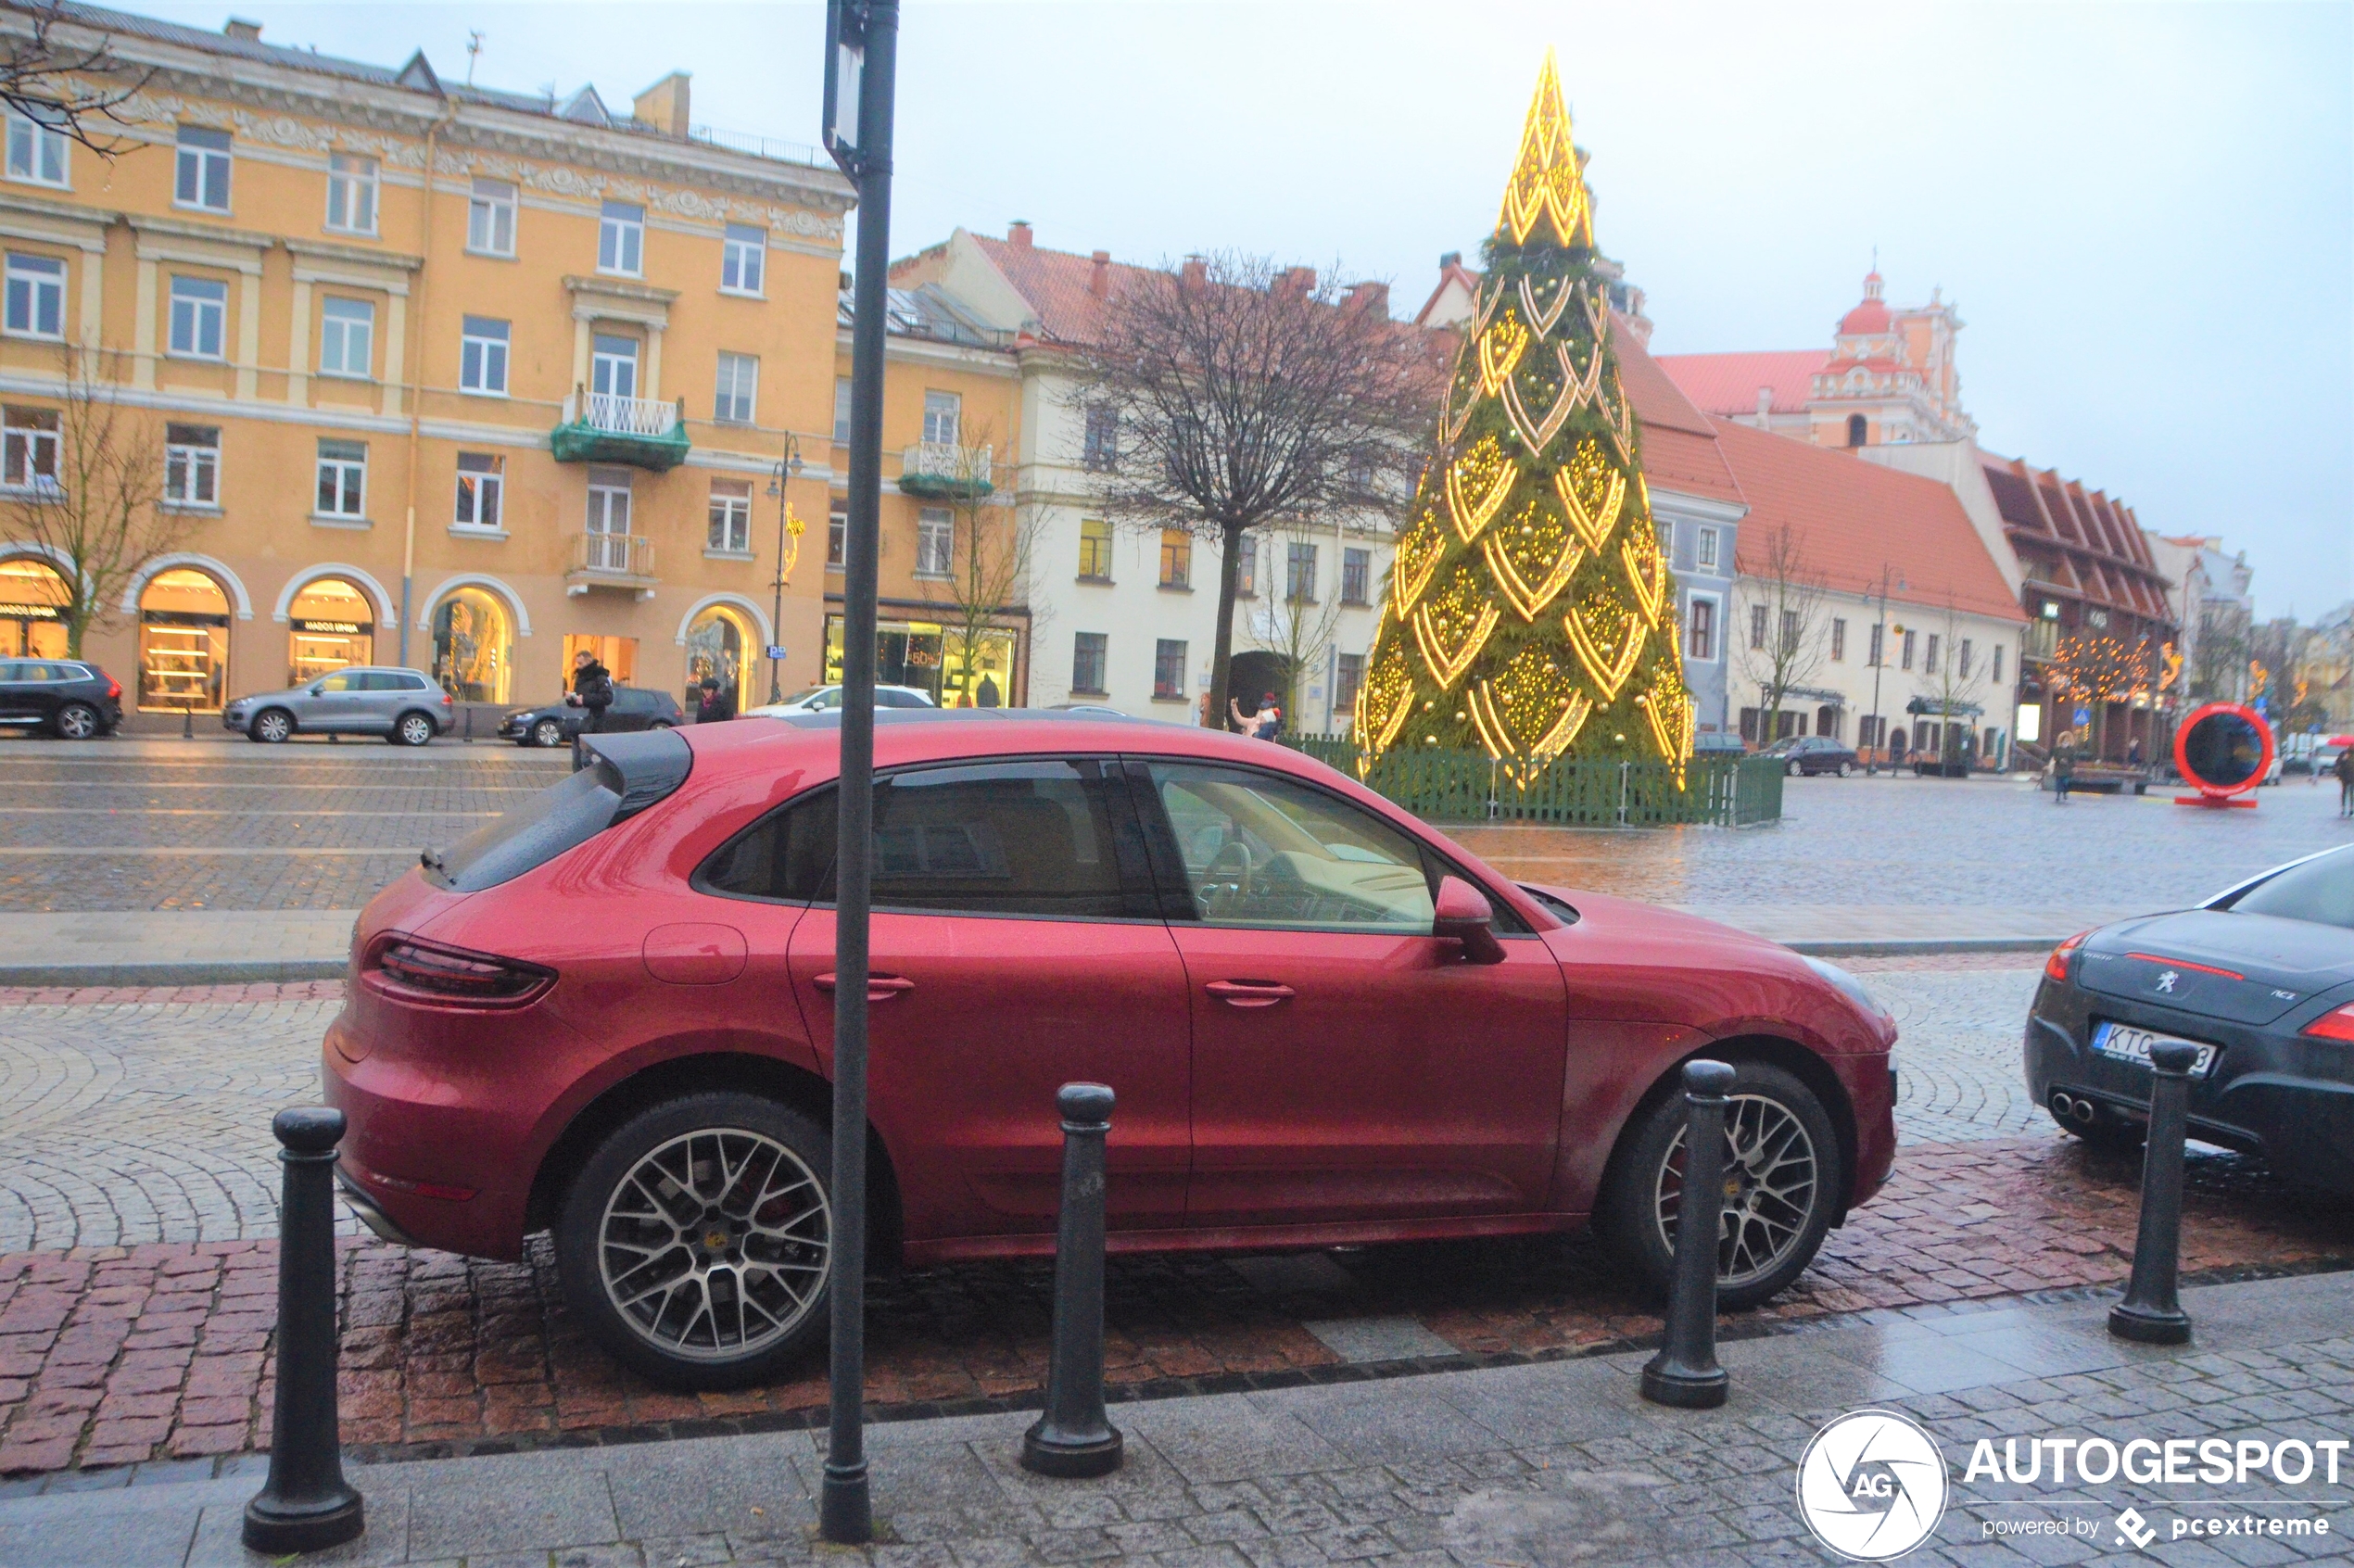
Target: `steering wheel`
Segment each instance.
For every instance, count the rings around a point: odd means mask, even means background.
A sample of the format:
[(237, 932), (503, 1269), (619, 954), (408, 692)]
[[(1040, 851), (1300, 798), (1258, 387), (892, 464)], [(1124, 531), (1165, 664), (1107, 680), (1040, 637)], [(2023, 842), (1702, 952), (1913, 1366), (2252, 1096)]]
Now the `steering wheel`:
[(1201, 902), (1207, 910), (1222, 912), (1251, 894), (1257, 863), (1248, 843), (1239, 839), (1230, 839), (1217, 851), (1204, 873), (1204, 879), (1197, 891)]

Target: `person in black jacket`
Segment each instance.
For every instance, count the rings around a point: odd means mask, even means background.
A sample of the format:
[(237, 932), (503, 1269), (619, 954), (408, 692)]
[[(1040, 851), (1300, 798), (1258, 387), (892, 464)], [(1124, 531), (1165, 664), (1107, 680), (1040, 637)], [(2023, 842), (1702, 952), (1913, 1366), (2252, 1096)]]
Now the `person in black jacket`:
[(583, 733), (601, 733), (603, 716), (614, 700), (614, 684), (610, 671), (588, 651), (583, 650), (576, 655), (572, 694), (574, 702), (588, 712)]
[(699, 682), (697, 706), (697, 723), (721, 722), (733, 718), (737, 714), (736, 693), (733, 685), (723, 686), (715, 675), (707, 673)]

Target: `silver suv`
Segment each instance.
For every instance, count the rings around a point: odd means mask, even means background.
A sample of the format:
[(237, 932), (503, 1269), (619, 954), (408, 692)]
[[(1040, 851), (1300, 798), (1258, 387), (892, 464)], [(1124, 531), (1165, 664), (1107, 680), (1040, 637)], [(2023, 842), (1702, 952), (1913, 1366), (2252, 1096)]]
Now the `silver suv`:
[(394, 743), (423, 747), (450, 726), (454, 702), (425, 673), (412, 669), (350, 666), (287, 690), (235, 698), (222, 709), (222, 725), (258, 742), (281, 743), (296, 733), (349, 733), (380, 735)]

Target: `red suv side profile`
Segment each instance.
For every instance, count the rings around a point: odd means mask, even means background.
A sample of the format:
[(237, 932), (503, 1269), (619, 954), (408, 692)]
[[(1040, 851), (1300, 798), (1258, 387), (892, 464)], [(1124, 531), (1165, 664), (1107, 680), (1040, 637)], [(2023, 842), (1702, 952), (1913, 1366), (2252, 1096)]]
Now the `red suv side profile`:
[[(1009, 710), (878, 714), (871, 968), (870, 1155), (875, 1256), (913, 1264), (1052, 1252), (1060, 1161), (1057, 1087), (1082, 1079), (1116, 1089), (1107, 1205), (1114, 1250), (1285, 1248), (1600, 1228), (1653, 1286), (1667, 1279), (1683, 1164), (1679, 1064), (1703, 1053), (1737, 1066), (1719, 1275), (1729, 1305), (1764, 1301), (1807, 1267), (1828, 1230), (1882, 1186), (1893, 1158), (1892, 1020), (1842, 971), (1709, 922), (1608, 897), (1515, 884), (1357, 782), (1275, 744), (1169, 725)], [(372, 1226), (395, 1240), (494, 1258), (517, 1258), (529, 1233), (551, 1229), (568, 1303), (615, 1357), (672, 1387), (717, 1388), (766, 1378), (823, 1334), (827, 1293), (838, 720), (829, 713), (592, 739), (593, 765), (422, 865), (373, 901), (355, 932), (348, 998), (323, 1046), (328, 1098), (349, 1118), (339, 1180)]]

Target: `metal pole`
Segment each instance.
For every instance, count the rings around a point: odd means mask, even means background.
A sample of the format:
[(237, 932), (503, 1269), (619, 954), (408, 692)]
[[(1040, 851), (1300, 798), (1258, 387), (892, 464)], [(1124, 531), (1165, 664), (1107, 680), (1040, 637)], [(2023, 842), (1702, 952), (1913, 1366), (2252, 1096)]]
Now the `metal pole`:
[(2147, 1344), (2180, 1345), (2191, 1340), (2191, 1321), (2179, 1306), (2178, 1281), (2189, 1072), (2197, 1058), (2197, 1047), (2183, 1042), (2165, 1042), (2150, 1047), (2154, 1071), (2143, 1179), (2142, 1204), (2131, 1276), (2125, 1296), (2109, 1313), (2108, 1327), (2112, 1336)]
[[(777, 552), (777, 572), (770, 633), (771, 647), (777, 646), (781, 636), (781, 607), (785, 575), (784, 561), (787, 539), (787, 519), (789, 509), (788, 460), (780, 460), (777, 472), (777, 487), (779, 499)], [(768, 700), (772, 705), (781, 701), (779, 661), (772, 655), (769, 659), (771, 669), (771, 686)]]
[(859, 131), (860, 160), (843, 611), (843, 686), (841, 721), (834, 1056), (829, 1438), (820, 1496), (820, 1535), (831, 1544), (864, 1544), (873, 1536), (867, 1465), (863, 1448), (864, 1314), (867, 1233), (867, 1009), (877, 573), (897, 3), (873, 0), (867, 7)]
[(1715, 1356), (1719, 1246), (1724, 1202), (1725, 1111), (1736, 1071), (1729, 1064), (1696, 1059), (1683, 1067), (1687, 1108), (1684, 1176), (1678, 1206), (1673, 1276), (1662, 1348), (1642, 1370), (1640, 1393), (1650, 1402), (1688, 1409), (1716, 1408), (1726, 1402), (1728, 1379)]
[(1108, 1086), (1076, 1081), (1062, 1086), (1057, 1094), (1065, 1139), (1062, 1190), (1058, 1216), (1050, 1366), (1044, 1412), (1025, 1433), (1019, 1462), (1033, 1473), (1060, 1477), (1089, 1477), (1109, 1473), (1122, 1464), (1123, 1435), (1108, 1423), (1104, 1402), (1104, 1276), (1106, 1207), (1105, 1145), (1116, 1096)]
[[(1887, 653), (1887, 601), (1890, 569), (1884, 563), (1879, 619), (1876, 628), (1876, 655), (1873, 661), (1874, 679), (1872, 715), (1879, 728), (1876, 735), (1876, 747), (1883, 752), (1886, 749), (1884, 724), (1880, 719), (1879, 707), (1881, 689), (1880, 684)], [(1876, 765), (1867, 754), (1867, 778), (1876, 775)]]

